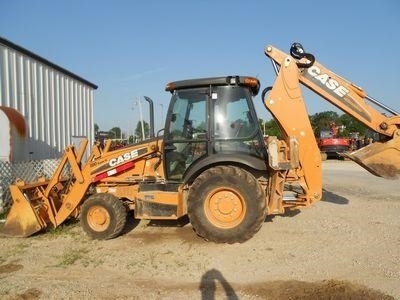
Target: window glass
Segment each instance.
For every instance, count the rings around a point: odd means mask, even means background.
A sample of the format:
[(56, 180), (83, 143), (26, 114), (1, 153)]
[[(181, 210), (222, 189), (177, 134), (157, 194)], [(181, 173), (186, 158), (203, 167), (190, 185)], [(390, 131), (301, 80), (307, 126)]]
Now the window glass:
[(238, 87), (223, 86), (225, 87), (218, 87), (213, 97), (214, 105), (214, 122), (213, 127), (215, 138), (212, 149), (214, 153), (243, 153), (247, 155), (253, 155), (263, 157), (263, 152), (260, 146), (259, 136), (256, 134), (259, 127), (258, 123), (251, 114), (251, 109), (249, 105), (251, 98), (250, 92), (246, 89)]
[[(173, 112), (172, 112), (169, 131), (171, 139), (175, 140), (198, 139), (205, 138), (206, 126), (206, 93), (186, 92), (179, 92), (174, 100)], [(203, 135), (199, 134), (203, 132)]]
[(217, 95), (217, 99), (215, 100), (214, 115), (214, 130), (216, 139), (235, 139), (249, 137), (254, 134), (258, 124), (255, 123), (250, 113), (250, 110), (246, 96), (245, 89), (241, 88), (234, 89), (229, 87), (218, 88), (220, 91)]
[(180, 91), (174, 95), (172, 101), (172, 113), (168, 130), (168, 138), (165, 147), (167, 177), (171, 180), (181, 180), (184, 174), (193, 162), (203, 156), (207, 153), (207, 113), (206, 108), (208, 94), (202, 89)]

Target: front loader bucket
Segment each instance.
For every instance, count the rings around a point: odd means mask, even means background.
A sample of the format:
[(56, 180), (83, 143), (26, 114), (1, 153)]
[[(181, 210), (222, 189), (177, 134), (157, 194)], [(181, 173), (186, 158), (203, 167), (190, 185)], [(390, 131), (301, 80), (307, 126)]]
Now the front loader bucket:
[(395, 138), (386, 142), (376, 142), (360, 149), (349, 154), (344, 154), (344, 156), (349, 158), (354, 161), (373, 174), (377, 176), (382, 177), (388, 179), (398, 179), (400, 176), (400, 137), (395, 137)]
[(26, 237), (31, 235), (43, 229), (47, 226), (45, 222), (39, 216), (36, 212), (34, 208), (29, 201), (24, 195), (21, 191), (18, 186), (14, 185), (10, 185), (10, 189), (13, 201), (12, 207), (9, 212), (4, 226), (1, 231), (1, 233), (9, 236), (20, 237)]

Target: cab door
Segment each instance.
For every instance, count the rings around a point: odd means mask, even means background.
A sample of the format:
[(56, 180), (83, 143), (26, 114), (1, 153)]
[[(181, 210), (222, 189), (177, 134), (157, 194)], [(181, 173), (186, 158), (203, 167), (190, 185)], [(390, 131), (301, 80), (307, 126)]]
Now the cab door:
[(209, 138), (208, 132), (207, 111), (208, 88), (198, 88), (194, 89), (188, 89), (175, 91), (168, 111), (168, 118), (166, 124), (164, 139), (164, 166), (166, 171), (167, 179), (173, 181), (181, 181), (187, 169), (197, 160), (207, 155), (207, 141)]

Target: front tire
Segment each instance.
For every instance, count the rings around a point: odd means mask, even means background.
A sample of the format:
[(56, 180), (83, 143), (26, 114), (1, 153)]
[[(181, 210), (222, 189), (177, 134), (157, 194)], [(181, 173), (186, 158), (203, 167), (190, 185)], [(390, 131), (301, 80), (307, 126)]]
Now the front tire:
[(193, 228), (197, 234), (207, 240), (219, 243), (241, 243), (253, 237), (255, 233), (259, 231), (265, 218), (266, 208), (265, 194), (261, 186), (255, 177), (250, 173), (240, 168), (233, 166), (219, 166), (210, 169), (202, 173), (194, 182), (189, 191), (188, 204), (188, 215)]
[(93, 239), (110, 239), (120, 235), (125, 226), (126, 221), (127, 211), (121, 200), (119, 200), (115, 195), (104, 193), (99, 193), (91, 196), (83, 203), (80, 218), (81, 225), (84, 231)]

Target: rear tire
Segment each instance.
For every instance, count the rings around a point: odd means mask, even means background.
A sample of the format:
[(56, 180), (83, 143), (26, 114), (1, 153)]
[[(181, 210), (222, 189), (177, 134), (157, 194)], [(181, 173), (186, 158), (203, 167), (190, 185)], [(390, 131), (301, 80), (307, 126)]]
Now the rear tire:
[(240, 168), (233, 166), (219, 166), (210, 169), (202, 173), (194, 182), (190, 189), (188, 199), (188, 216), (195, 232), (206, 240), (212, 241), (218, 243), (241, 243), (253, 237), (255, 233), (259, 231), (265, 218), (266, 210), (266, 203), (265, 194), (261, 186), (255, 177), (250, 173)]
[(120, 235), (125, 226), (126, 221), (127, 211), (121, 200), (112, 194), (100, 193), (91, 196), (83, 203), (80, 218), (81, 225), (84, 231), (93, 239), (110, 239)]

